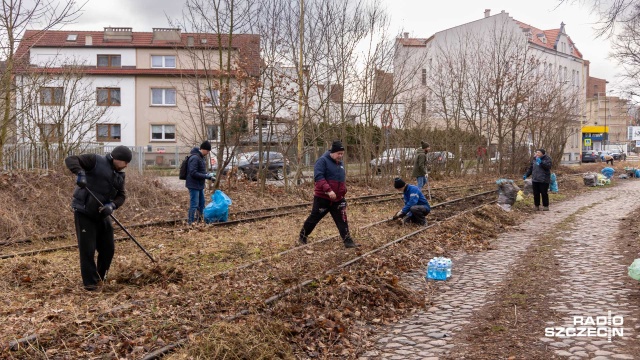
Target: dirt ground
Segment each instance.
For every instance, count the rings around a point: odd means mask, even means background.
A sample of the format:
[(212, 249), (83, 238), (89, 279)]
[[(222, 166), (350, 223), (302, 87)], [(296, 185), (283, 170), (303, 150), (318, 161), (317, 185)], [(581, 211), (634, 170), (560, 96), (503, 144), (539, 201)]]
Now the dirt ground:
[[(174, 354), (173, 358), (234, 358), (259, 359), (282, 358), (356, 358), (366, 350), (371, 326), (395, 321), (428, 303), (430, 287), (417, 292), (403, 287), (398, 280), (404, 273), (423, 266), (430, 257), (458, 251), (474, 252), (487, 250), (490, 239), (518, 224), (533, 210), (529, 199), (516, 205), (510, 214), (493, 207), (442, 225), (430, 233), (392, 248), (336, 275), (319, 279), (309, 290), (294, 293), (268, 308), (255, 301), (271, 292), (260, 285), (273, 276), (285, 284), (295, 284), (301, 275), (288, 270), (288, 266), (314, 267), (316, 261), (325, 262), (320, 250), (307, 250), (291, 260), (276, 262), (258, 271), (218, 277), (219, 272), (292, 246), (307, 211), (286, 219), (222, 230), (210, 230), (205, 225), (187, 229), (179, 227), (134, 232), (164, 262), (161, 268), (152, 268), (131, 244), (117, 245), (111, 280), (103, 293), (92, 295), (80, 290), (75, 252), (43, 254), (33, 258), (16, 258), (0, 262), (0, 291), (8, 296), (0, 303), (0, 315), (7, 320), (2, 333), (0, 358), (33, 358), (62, 359), (85, 358), (140, 358), (143, 354), (184, 338), (189, 338), (189, 346)], [(73, 223), (69, 203), (74, 184), (72, 175), (62, 171), (45, 174), (0, 174), (0, 232), (6, 241), (73, 232)], [(128, 201), (115, 215), (126, 225), (175, 218), (185, 218), (188, 200), (187, 192), (170, 188), (161, 180), (127, 174)], [(532, 250), (527, 263), (514, 274), (508, 293), (499, 293), (495, 308), (481, 315), (478, 320), (489, 328), (502, 317), (501, 306), (512, 308), (513, 291), (530, 294), (521, 311), (544, 311), (546, 304), (538, 295), (544, 294), (549, 284), (533, 281), (527, 268), (545, 267), (552, 271), (555, 264), (548, 253)], [(223, 189), (234, 201), (231, 212), (312, 201), (312, 184), (304, 184), (289, 190), (269, 185), (262, 194), (256, 182), (226, 183)], [(551, 197), (554, 203), (591, 189), (582, 186), (581, 178), (571, 174), (598, 170), (604, 166), (594, 164), (557, 170), (561, 193)], [(349, 214), (353, 229), (394, 214), (399, 203), (352, 208)], [(349, 181), (349, 196), (391, 192), (390, 179), (376, 182)], [(501, 355), (500, 349), (514, 346), (507, 336), (491, 336), (491, 331), (472, 334), (487, 340), (473, 345)], [(37, 333), (41, 342), (37, 347), (12, 351), (5, 346), (9, 341)], [(494, 176), (433, 180), (433, 187), (496, 181)], [(371, 241), (393, 235), (397, 230), (387, 227), (382, 231), (356, 231), (356, 241)], [(314, 233), (314, 239), (335, 235), (335, 226), (326, 218)], [(637, 236), (628, 235), (627, 246), (638, 247)], [(231, 318), (247, 308), (252, 309), (247, 317)], [(630, 216), (629, 224), (637, 234), (640, 230)], [(546, 245), (555, 247), (554, 238), (548, 238)], [(616, 169), (622, 173), (623, 164), (617, 164)], [(524, 323), (523, 328), (538, 326)]]

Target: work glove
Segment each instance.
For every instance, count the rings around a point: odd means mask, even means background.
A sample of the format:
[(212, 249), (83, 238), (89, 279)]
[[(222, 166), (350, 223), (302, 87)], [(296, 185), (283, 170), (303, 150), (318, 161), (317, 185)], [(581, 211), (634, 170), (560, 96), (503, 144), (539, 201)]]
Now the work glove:
[(541, 164), (541, 158), (536, 158), (536, 164), (539, 165)]
[(77, 174), (77, 178), (76, 182), (77, 186), (81, 188), (85, 188), (87, 185), (87, 180), (86, 175), (84, 171), (79, 171)]
[(523, 175), (523, 180), (526, 180), (527, 179), (527, 175)]
[(110, 202), (103, 205), (103, 206), (99, 208), (99, 212), (104, 215), (107, 216), (111, 215), (116, 207), (113, 203)]
[(393, 216), (393, 220), (395, 220), (401, 218), (405, 215), (402, 211), (401, 209), (397, 214)]
[(207, 175), (207, 179), (212, 180), (216, 179), (215, 178), (215, 173), (211, 172), (213, 173), (208, 173)]

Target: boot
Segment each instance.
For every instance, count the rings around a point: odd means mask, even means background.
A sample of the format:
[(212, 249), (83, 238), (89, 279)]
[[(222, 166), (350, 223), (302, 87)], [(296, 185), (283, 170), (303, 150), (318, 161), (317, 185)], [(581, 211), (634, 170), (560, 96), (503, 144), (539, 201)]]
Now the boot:
[(355, 248), (359, 246), (360, 245), (356, 244), (350, 237), (344, 240), (344, 244), (345, 248)]
[(549, 207), (548, 206), (544, 206), (543, 209), (543, 211), (549, 211)]
[(535, 206), (535, 211), (540, 211), (540, 206)]

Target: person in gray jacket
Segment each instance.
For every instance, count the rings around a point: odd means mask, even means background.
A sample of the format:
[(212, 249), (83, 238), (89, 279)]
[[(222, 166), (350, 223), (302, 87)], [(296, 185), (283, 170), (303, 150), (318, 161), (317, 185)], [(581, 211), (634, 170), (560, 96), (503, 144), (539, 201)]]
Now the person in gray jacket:
[(542, 198), (543, 211), (549, 211), (549, 202), (548, 191), (551, 180), (550, 180), (552, 161), (544, 149), (537, 149), (534, 157), (529, 168), (522, 178), (526, 180), (528, 176), (532, 175), (532, 185), (535, 209), (540, 211), (540, 198)]
[(423, 141), (421, 143), (421, 148), (416, 151), (416, 156), (414, 161), (414, 165), (412, 175), (417, 180), (417, 184), (418, 188), (422, 189), (427, 182), (427, 163), (426, 154), (429, 152), (430, 148), (429, 144)]

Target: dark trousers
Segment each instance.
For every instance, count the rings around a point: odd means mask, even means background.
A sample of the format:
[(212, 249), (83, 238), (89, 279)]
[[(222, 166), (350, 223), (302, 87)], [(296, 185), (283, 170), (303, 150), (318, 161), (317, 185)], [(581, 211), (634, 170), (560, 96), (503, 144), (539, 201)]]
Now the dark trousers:
[(606, 159), (606, 164), (609, 164), (610, 163), (613, 167), (614, 159), (608, 159), (607, 161)]
[[(90, 217), (74, 210), (74, 214), (80, 261), (81, 274), (84, 287), (88, 289), (94, 289), (100, 280), (104, 280), (110, 267), (114, 254), (115, 249), (112, 222), (109, 217), (99, 220)], [(94, 259), (96, 250), (98, 252), (97, 263)]]
[(346, 209), (347, 205), (345, 198), (337, 202), (332, 202), (331, 200), (318, 197), (314, 197), (314, 199), (311, 213), (303, 224), (303, 227), (300, 232), (300, 241), (301, 239), (304, 243), (315, 227), (326, 214), (330, 213), (339, 231), (341, 238), (345, 241), (351, 238), (349, 232)]
[(542, 197), (542, 205), (548, 208), (549, 204), (549, 199), (548, 195), (549, 183), (536, 182), (532, 182), (533, 193), (534, 199), (534, 206), (540, 206), (540, 197)]
[(426, 207), (422, 205), (415, 205), (411, 207), (410, 206), (410, 211), (411, 215), (407, 220), (407, 222), (410, 222), (422, 225), (426, 224), (426, 215), (430, 213), (427, 211)]

